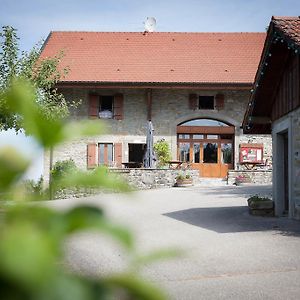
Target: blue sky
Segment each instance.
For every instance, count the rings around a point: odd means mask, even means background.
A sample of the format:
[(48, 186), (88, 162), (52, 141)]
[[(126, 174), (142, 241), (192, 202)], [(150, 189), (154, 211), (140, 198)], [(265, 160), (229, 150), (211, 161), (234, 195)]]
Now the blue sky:
[(119, 31), (143, 31), (143, 22), (147, 16), (154, 16), (157, 21), (157, 31), (238, 31), (264, 31), (268, 24), (272, 15), (282, 16), (287, 15), (300, 15), (300, 0), (228, 0), (216, 0), (212, 1), (194, 0), (112, 0), (88, 0), (84, 1), (74, 0), (0, 0), (0, 25), (11, 25), (18, 29), (21, 40), (22, 49), (28, 50), (38, 41), (46, 38), (50, 30)]
[[(300, 0), (294, 0), (225, 0), (204, 1), (200, 0), (97, 0), (25, 0), (0, 0), (0, 25), (11, 25), (17, 29), (20, 40), (20, 50), (29, 50), (38, 42), (46, 38), (50, 31), (55, 30), (98, 31), (143, 31), (144, 27), (143, 23), (147, 17), (155, 17), (157, 21), (157, 31), (162, 31), (237, 32), (259, 32), (264, 31), (268, 25), (272, 15), (279, 16), (300, 16)], [(21, 135), (15, 137), (12, 132), (0, 134), (0, 146), (4, 144), (12, 144), (26, 153), (31, 153), (35, 163), (27, 177), (38, 178), (42, 168), (42, 156), (36, 145), (31, 139), (27, 139)]]

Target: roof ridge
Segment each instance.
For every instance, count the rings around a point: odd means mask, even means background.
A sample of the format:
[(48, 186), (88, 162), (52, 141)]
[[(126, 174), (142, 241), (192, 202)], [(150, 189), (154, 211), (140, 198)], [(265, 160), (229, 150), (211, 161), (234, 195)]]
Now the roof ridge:
[(272, 20), (300, 20), (300, 16), (272, 16)]
[[(145, 33), (148, 34), (175, 34), (265, 34), (265, 32), (247, 32), (249, 31), (241, 32), (193, 32), (181, 31), (183, 32), (176, 31), (172, 32), (168, 31), (158, 31), (154, 32), (147, 32)], [(73, 31), (69, 30), (63, 31), (65, 30), (52, 30), (51, 33), (88, 33), (115, 34), (113, 33), (122, 34), (144, 34), (145, 32), (141, 31), (85, 31), (75, 30)]]

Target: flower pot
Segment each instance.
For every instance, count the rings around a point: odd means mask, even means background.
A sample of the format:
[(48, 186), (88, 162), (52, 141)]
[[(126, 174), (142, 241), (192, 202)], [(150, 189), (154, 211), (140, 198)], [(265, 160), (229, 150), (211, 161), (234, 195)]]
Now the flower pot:
[(180, 187), (185, 187), (192, 186), (193, 184), (193, 179), (191, 178), (186, 179), (188, 178), (184, 179), (176, 179), (176, 181), (175, 186)]
[(273, 201), (269, 199), (261, 200), (252, 200), (251, 198), (249, 199), (248, 200), (248, 205), (250, 214), (260, 216), (274, 216), (274, 203)]

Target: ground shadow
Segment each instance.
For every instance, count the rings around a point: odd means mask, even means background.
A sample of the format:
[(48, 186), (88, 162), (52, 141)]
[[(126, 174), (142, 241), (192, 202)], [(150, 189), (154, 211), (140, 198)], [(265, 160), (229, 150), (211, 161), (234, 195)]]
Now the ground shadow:
[(272, 185), (256, 185), (252, 184), (254, 185), (237, 186), (233, 185), (219, 186), (215, 186), (205, 187), (199, 186), (194, 188), (194, 192), (198, 192), (202, 194), (211, 195), (222, 193), (223, 196), (232, 196), (236, 195), (240, 196), (245, 197), (251, 196), (256, 194), (271, 197), (272, 195)]
[(234, 206), (230, 207), (217, 207), (195, 208), (162, 214), (165, 216), (196, 226), (220, 233), (229, 233), (255, 231), (264, 231), (273, 230), (279, 234), (300, 236), (300, 222), (285, 218), (265, 217), (254, 216), (250, 215), (247, 206)]

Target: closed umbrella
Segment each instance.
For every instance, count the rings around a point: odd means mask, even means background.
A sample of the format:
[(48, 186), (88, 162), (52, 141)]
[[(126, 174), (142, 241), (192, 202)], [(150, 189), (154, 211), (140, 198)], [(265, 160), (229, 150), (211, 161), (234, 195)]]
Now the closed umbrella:
[(146, 150), (144, 156), (144, 167), (147, 168), (153, 168), (156, 160), (154, 151), (153, 146), (153, 130), (154, 132), (153, 126), (151, 121), (149, 121), (148, 124), (147, 128), (146, 141)]

